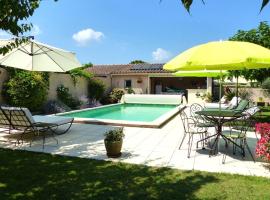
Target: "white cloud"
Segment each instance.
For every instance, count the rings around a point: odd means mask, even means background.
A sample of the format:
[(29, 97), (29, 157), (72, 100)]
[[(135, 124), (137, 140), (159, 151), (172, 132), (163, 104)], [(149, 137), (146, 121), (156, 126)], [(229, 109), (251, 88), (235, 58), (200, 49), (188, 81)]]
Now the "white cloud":
[(80, 45), (83, 46), (87, 44), (88, 42), (93, 41), (97, 41), (101, 40), (104, 36), (105, 35), (101, 32), (96, 31), (90, 28), (86, 28), (88, 29), (84, 29), (74, 34), (73, 34), (72, 38)]
[(157, 48), (156, 50), (152, 52), (152, 56), (154, 61), (159, 62), (166, 61), (171, 57), (171, 53), (170, 52), (165, 50), (161, 48)]

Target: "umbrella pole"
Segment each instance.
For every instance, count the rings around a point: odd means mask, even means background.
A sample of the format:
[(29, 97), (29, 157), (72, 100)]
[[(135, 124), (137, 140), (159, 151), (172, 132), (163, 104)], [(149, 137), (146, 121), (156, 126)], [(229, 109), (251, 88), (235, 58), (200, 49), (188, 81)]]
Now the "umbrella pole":
[(237, 73), (236, 80), (236, 93), (237, 103), (237, 107), (238, 105), (238, 75)]
[(222, 76), (222, 70), (220, 70), (220, 74), (219, 83), (219, 109), (221, 112), (221, 101), (222, 87), (222, 80), (221, 82)]
[[(220, 125), (221, 121), (221, 101), (222, 87), (222, 70), (220, 70), (219, 85), (219, 113), (220, 111), (219, 115), (219, 119), (218, 120)], [(218, 141), (216, 145), (217, 149), (217, 153), (219, 149), (219, 143)], [(217, 130), (220, 131), (222, 130)]]

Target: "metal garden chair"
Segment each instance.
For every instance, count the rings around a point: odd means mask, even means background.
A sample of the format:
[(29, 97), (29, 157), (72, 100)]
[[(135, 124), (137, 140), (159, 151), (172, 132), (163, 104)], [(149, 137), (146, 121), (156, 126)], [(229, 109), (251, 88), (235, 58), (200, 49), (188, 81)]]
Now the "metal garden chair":
[[(184, 135), (180, 144), (179, 149), (181, 149), (183, 143), (187, 135), (188, 137), (188, 153), (187, 157), (190, 158), (191, 148), (192, 150), (193, 139), (194, 135), (200, 135), (201, 139), (202, 138), (206, 135), (207, 131), (207, 129), (203, 127), (198, 127), (196, 126), (196, 122), (193, 117), (188, 117), (184, 109), (180, 114), (180, 117), (183, 125), (184, 131)], [(202, 142), (203, 147), (204, 149), (204, 142)]]
[[(255, 162), (255, 160), (250, 148), (248, 145), (247, 141), (247, 137), (246, 135), (248, 130), (249, 132), (250, 128), (251, 127), (252, 127), (250, 114), (246, 113), (245, 113), (242, 119), (243, 120), (236, 120), (229, 123), (229, 129), (227, 130), (223, 130), (222, 133), (232, 140), (240, 146), (242, 150), (242, 154), (243, 158), (245, 157), (246, 153), (245, 154), (245, 149), (247, 149), (253, 161)], [(233, 143), (233, 154), (236, 154), (236, 147)], [(226, 155), (224, 155), (223, 159), (223, 163), (225, 163)], [(226, 148), (228, 148), (229, 143), (226, 142)]]

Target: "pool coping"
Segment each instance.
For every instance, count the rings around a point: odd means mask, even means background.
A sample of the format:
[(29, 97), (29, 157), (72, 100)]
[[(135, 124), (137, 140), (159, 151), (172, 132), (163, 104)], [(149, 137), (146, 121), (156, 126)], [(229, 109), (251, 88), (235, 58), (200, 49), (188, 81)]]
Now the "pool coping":
[[(170, 121), (170, 120), (182, 111), (186, 106), (182, 105), (178, 105), (173, 109), (166, 113), (162, 115), (153, 121), (151, 122), (136, 121), (118, 120), (101, 119), (89, 118), (82, 118), (74, 117), (74, 123), (87, 124), (107, 125), (121, 126), (132, 127), (152, 128), (160, 128)], [(112, 104), (98, 107), (90, 108), (79, 110), (75, 110), (73, 111), (56, 114), (56, 115), (61, 116), (65, 114), (69, 114), (77, 112), (91, 110), (95, 109), (100, 109), (105, 107), (109, 107), (124, 104), (122, 103), (118, 103), (116, 104)]]

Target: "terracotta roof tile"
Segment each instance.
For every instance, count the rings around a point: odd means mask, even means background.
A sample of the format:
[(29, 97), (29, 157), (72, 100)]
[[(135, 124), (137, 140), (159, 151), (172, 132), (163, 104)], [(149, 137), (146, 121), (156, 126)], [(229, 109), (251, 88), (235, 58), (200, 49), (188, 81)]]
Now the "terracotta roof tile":
[(155, 64), (143, 63), (141, 64), (127, 64), (107, 65), (95, 65), (92, 67), (87, 68), (87, 70), (95, 75), (100, 76), (105, 75), (116, 74), (120, 74), (139, 73), (169, 73), (169, 71), (163, 70), (163, 65), (165, 64)]

